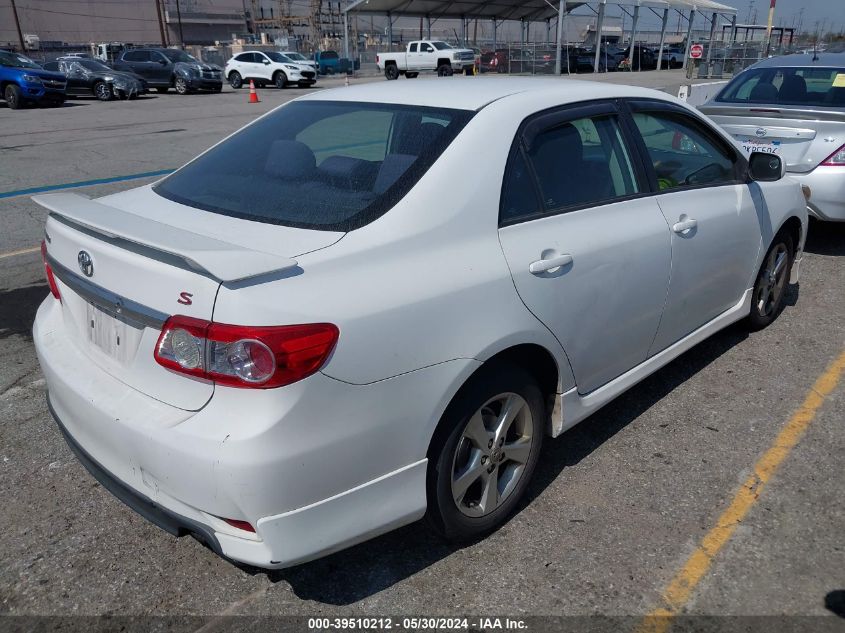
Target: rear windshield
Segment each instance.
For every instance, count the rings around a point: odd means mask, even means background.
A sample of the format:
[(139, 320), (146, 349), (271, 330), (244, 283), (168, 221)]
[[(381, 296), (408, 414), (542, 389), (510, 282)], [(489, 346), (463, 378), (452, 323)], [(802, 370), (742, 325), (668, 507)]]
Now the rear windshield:
[(153, 188), (160, 196), (189, 206), (234, 217), (294, 227), (335, 231), (354, 230), (374, 220), (395, 205), (423, 175), (471, 118), (472, 111), (353, 102), (303, 101), (291, 103), (263, 117), (160, 182)]
[(845, 107), (845, 68), (786, 67), (784, 68), (767, 68), (751, 69), (742, 73), (723, 90), (716, 99), (717, 102), (748, 104), (774, 104), (801, 105), (815, 107)]
[(339, 57), (338, 56), (337, 52), (333, 51), (325, 51), (320, 53), (321, 60), (322, 59), (336, 59)]

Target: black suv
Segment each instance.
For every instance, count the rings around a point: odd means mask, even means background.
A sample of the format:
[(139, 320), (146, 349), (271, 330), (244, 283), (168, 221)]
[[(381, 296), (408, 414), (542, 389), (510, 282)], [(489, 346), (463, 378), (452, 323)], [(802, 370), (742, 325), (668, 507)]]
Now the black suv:
[(186, 94), (199, 90), (221, 92), (223, 84), (222, 69), (216, 65), (203, 63), (182, 50), (165, 48), (126, 49), (115, 61), (113, 66), (116, 70), (133, 72), (142, 77), (150, 87), (156, 88), (158, 92), (165, 93), (173, 86), (178, 94)]

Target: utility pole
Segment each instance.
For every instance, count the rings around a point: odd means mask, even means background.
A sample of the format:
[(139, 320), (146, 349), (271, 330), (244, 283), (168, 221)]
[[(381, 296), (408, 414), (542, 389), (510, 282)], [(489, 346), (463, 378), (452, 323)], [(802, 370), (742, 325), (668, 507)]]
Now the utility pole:
[(25, 53), (26, 51), (23, 37), (20, 25), (19, 18), (16, 7), (15, 0), (11, 0), (11, 7), (12, 9), (17, 31), (21, 53)]
[(164, 26), (162, 12), (161, 0), (155, 0), (157, 16), (160, 30), (161, 42), (162, 47), (166, 47), (167, 45)]
[(183, 51), (185, 47), (183, 33), (182, 20), (181, 15), (180, 0), (176, 0), (177, 14), (178, 25), (179, 31), (180, 47)]
[(771, 35), (773, 23), (773, 18), (776, 4), (776, 0), (771, 0), (770, 5), (768, 16), (766, 35), (766, 54), (767, 58), (770, 54), (771, 44)]

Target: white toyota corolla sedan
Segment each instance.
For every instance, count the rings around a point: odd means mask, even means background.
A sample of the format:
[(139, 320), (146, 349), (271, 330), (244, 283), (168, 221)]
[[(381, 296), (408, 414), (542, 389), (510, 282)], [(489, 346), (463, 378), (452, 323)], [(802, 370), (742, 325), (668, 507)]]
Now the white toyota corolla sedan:
[(38, 311), (33, 332), (54, 418), (81, 462), (106, 488), (144, 516), (176, 535), (193, 534), (220, 555), (263, 568), (285, 567), (318, 557), (424, 517), (449, 540), (475, 539), (502, 524), (516, 507), (538, 461), (543, 437), (559, 435), (707, 336), (742, 318), (753, 328), (765, 327), (781, 312), (788, 283), (795, 282), (807, 228), (806, 199), (777, 156), (754, 154), (747, 160), (727, 135), (699, 113), (661, 92), (575, 80), (481, 80), (378, 83), (306, 95), (266, 114), (157, 183), (93, 200), (66, 192), (34, 198), (49, 210), (43, 252), (51, 292)]

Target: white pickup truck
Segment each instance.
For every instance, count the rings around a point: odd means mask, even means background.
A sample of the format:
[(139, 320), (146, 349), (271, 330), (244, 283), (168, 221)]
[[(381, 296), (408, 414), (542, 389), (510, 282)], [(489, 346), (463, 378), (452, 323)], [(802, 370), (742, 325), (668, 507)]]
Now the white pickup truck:
[(450, 76), (455, 72), (464, 72), (469, 75), (473, 73), (475, 65), (475, 53), (470, 49), (458, 49), (443, 41), (420, 40), (409, 43), (405, 52), (391, 53), (377, 53), (376, 60), (379, 69), (383, 71), (387, 79), (394, 80), (403, 75), (409, 79), (417, 77), (421, 71), (437, 71), (438, 76)]

